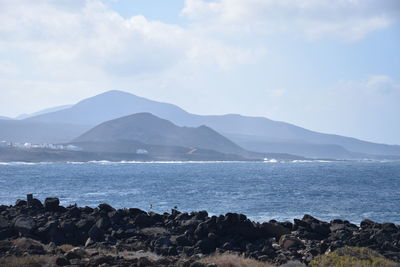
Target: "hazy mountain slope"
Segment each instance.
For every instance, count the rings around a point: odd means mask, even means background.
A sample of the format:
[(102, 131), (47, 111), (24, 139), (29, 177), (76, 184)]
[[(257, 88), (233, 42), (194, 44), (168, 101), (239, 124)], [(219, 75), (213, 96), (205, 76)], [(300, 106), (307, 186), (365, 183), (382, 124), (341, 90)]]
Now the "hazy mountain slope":
[(245, 153), (245, 150), (235, 144), (209, 127), (201, 126), (197, 128), (185, 127), (179, 127), (164, 119), (161, 119), (149, 113), (140, 113), (131, 115), (113, 120), (100, 124), (74, 140), (74, 142), (94, 142), (131, 141), (138, 141), (146, 144), (168, 146), (179, 146), (193, 148), (209, 149), (225, 153), (237, 154), (239, 155)]
[(63, 105), (61, 106), (60, 106), (49, 108), (42, 110), (29, 114), (22, 114), (16, 117), (15, 119), (20, 119), (20, 120), (35, 116), (41, 115), (44, 114), (58, 111), (66, 109), (71, 107), (74, 105)]
[(0, 116), (0, 120), (13, 120), (11, 118), (3, 116)]
[[(83, 149), (84, 152), (99, 153), (114, 153), (127, 155), (131, 154), (142, 155), (135, 152), (139, 149), (144, 149), (149, 153), (144, 155), (153, 160), (185, 160), (183, 161), (192, 160), (204, 160), (208, 161), (213, 160), (247, 160), (244, 157), (232, 154), (226, 154), (212, 150), (198, 149), (194, 150), (190, 148), (185, 147), (173, 146), (151, 145), (135, 141), (129, 141), (123, 140), (125, 141), (97, 142), (76, 142), (70, 143)], [(133, 160), (128, 157), (123, 160)]]
[(87, 126), (52, 123), (36, 122), (32, 121), (6, 120), (0, 120), (0, 140), (3, 140), (15, 142), (49, 143), (54, 143), (70, 141), (71, 139), (76, 137), (84, 131), (88, 130)]
[(188, 114), (183, 110), (175, 105), (157, 102), (133, 95), (125, 92), (117, 91), (111, 91), (89, 98), (82, 100), (75, 105), (67, 109), (32, 117), (27, 119), (31, 121), (58, 122), (77, 124), (90, 125), (94, 126), (100, 123), (136, 113), (147, 112), (151, 113), (157, 116), (163, 116), (163, 118), (180, 118), (180, 116)]
[[(267, 152), (273, 151), (277, 152), (290, 153), (287, 148), (293, 144), (302, 144), (297, 146), (298, 155), (308, 156), (314, 150), (313, 157), (337, 157), (340, 145), (343, 155), (338, 158), (347, 158), (345, 151), (368, 154), (385, 155), (400, 155), (400, 146), (385, 145), (362, 141), (352, 138), (335, 135), (318, 133), (291, 124), (260, 117), (251, 117), (232, 114), (216, 116), (203, 116), (191, 114), (174, 105), (153, 101), (127, 93), (119, 91), (111, 91), (86, 99), (68, 109), (32, 117), (27, 120), (39, 121), (95, 125), (105, 121), (140, 112), (149, 112), (161, 118), (167, 119), (180, 126), (197, 127), (201, 125), (206, 125), (221, 133), (246, 149)], [(274, 149), (267, 147), (272, 143), (276, 144)], [(325, 145), (320, 147), (316, 145)], [(322, 152), (318, 152), (319, 148)]]
[(269, 151), (272, 153), (286, 153), (296, 155), (301, 155), (305, 157), (312, 158), (330, 158), (341, 159), (366, 158), (369, 156), (359, 153), (351, 152), (338, 145), (324, 144), (314, 144), (301, 142), (293, 140), (285, 140), (281, 139), (267, 140), (266, 138), (253, 136), (250, 137), (245, 135), (229, 134), (225, 134), (226, 137), (243, 147), (252, 151), (262, 152), (265, 151)]
[[(330, 134), (324, 134), (312, 131), (287, 123), (275, 121), (260, 117), (251, 117), (232, 114), (231, 115), (215, 116), (204, 116), (203, 123), (213, 128), (227, 136), (232, 140), (247, 149), (253, 149), (245, 144), (255, 141), (273, 143), (286, 143), (287, 145), (295, 143), (303, 143), (303, 145), (312, 144), (335, 145), (340, 146), (346, 150), (353, 152), (370, 154), (385, 155), (400, 155), (400, 145), (389, 145), (373, 143), (360, 140), (353, 138)], [(287, 151), (281, 151), (287, 153)]]

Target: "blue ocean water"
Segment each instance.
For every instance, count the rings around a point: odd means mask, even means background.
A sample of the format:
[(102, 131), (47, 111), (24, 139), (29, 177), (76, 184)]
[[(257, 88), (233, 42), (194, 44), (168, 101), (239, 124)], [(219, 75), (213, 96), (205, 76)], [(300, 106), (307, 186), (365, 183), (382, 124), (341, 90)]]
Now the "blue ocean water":
[(245, 214), (250, 218), (257, 221), (266, 221), (272, 219), (283, 221), (301, 217), (305, 214), (310, 214), (322, 220), (341, 218), (357, 223), (366, 218), (381, 222), (389, 221), (400, 224), (400, 162), (297, 162), (275, 163), (216, 162), (211, 163), (127, 163), (94, 162), (90, 163), (42, 163), (38, 164), (0, 163), (0, 204), (13, 204), (17, 198), (25, 198), (26, 193), (32, 193), (42, 201), (45, 197), (54, 196), (59, 197), (63, 205), (73, 204), (93, 206), (106, 202), (117, 208), (133, 207), (160, 212), (168, 211), (175, 206), (182, 211), (206, 210), (211, 214), (224, 214), (228, 212), (237, 212)]

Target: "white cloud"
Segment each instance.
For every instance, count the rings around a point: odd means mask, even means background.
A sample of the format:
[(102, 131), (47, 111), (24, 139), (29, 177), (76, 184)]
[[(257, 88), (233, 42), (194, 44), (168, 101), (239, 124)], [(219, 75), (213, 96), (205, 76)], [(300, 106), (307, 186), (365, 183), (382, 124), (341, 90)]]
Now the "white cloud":
[(146, 20), (142, 15), (126, 19), (105, 7), (100, 1), (90, 0), (72, 10), (66, 10), (56, 2), (50, 1), (37, 2), (27, 1), (21, 1), (2, 3), (1, 9), (6, 11), (0, 18), (0, 46), (3, 51), (7, 50), (28, 53), (36, 62), (47, 75), (53, 75), (59, 78), (65, 76), (69, 78), (79, 76), (84, 77), (91, 73), (97, 74), (103, 72), (124, 70), (123, 73), (127, 71), (132, 75), (143, 72), (154, 71), (169, 67), (177, 61), (173, 59), (179, 57), (182, 36), (184, 31), (179, 27)]
[[(338, 84), (337, 87), (355, 96), (368, 98), (373, 101), (377, 101), (379, 97), (380, 98), (387, 98), (388, 101), (392, 99), (397, 102), (400, 97), (400, 82), (386, 75), (371, 75), (366, 79), (358, 81), (343, 81)], [(386, 105), (387, 101), (381, 103)]]
[(396, 0), (334, 0), (330, 1), (324, 0), (221, 0), (210, 1), (202, 0), (186, 0), (182, 14), (192, 20), (195, 24), (209, 27), (218, 32), (221, 31), (225, 32), (229, 29), (234, 33), (240, 32), (244, 33), (279, 34), (300, 35), (310, 39), (333, 38), (348, 41), (355, 41), (363, 38), (371, 32), (388, 27), (399, 16), (400, 2)]
[(45, 0), (39, 1), (17, 0), (15, 1), (0, 1), (0, 9), (3, 13), (0, 17), (0, 52), (15, 51), (20, 54), (27, 53), (48, 75), (74, 77), (80, 73), (83, 78), (91, 73), (98, 74), (105, 71), (110, 74), (133, 75), (150, 72), (159, 72), (169, 68), (182, 61), (187, 61), (194, 64), (206, 62), (217, 67), (228, 68), (236, 64), (245, 63), (259, 54), (255, 51), (238, 46), (233, 46), (226, 42), (174, 25), (148, 20), (142, 15), (135, 16), (126, 19), (102, 4), (100, 0), (73, 0), (71, 5), (66, 5), (66, 1), (59, 1)]
[[(90, 95), (109, 89), (117, 89), (120, 84), (131, 84), (131, 90), (136, 82), (140, 84), (144, 77), (150, 80), (161, 80), (165, 77), (179, 77), (180, 73), (175, 71), (184, 69), (187, 73), (190, 69), (197, 70), (203, 68), (226, 70), (241, 64), (252, 62), (262, 53), (262, 49), (256, 50), (231, 44), (222, 40), (201, 34), (196, 31), (180, 26), (147, 19), (142, 15), (125, 18), (106, 6), (99, 0), (16, 0), (10, 1), (0, 0), (0, 91), (3, 95), (0, 100), (1, 112), (5, 113), (26, 112), (34, 111), (39, 105), (29, 104), (17, 107), (11, 103), (10, 99), (17, 100), (16, 96), (26, 95), (30, 99), (38, 98), (37, 90), (46, 95), (47, 103), (53, 101), (59, 103), (61, 98), (70, 99), (69, 95), (80, 95), (85, 92)], [(71, 86), (68, 90), (67, 85)]]

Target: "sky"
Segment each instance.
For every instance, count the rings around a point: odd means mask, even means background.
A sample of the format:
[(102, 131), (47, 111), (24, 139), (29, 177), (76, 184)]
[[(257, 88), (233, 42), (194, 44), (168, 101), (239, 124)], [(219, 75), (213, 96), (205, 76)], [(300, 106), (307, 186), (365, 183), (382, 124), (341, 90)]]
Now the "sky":
[(400, 144), (400, 1), (394, 0), (139, 0), (0, 0), (0, 115), (12, 117), (55, 106), (75, 103), (82, 99), (110, 90), (122, 90), (155, 100), (173, 103), (195, 114), (218, 114), (237, 113), (245, 115), (260, 116), (291, 123), (316, 131), (343, 135), (381, 143)]

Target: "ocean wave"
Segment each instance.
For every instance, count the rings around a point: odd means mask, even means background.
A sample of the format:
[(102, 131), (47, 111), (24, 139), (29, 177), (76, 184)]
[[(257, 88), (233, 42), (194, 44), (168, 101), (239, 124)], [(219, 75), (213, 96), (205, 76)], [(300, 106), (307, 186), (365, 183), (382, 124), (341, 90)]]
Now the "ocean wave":
[(113, 161), (101, 160), (99, 161), (89, 161), (81, 162), (77, 161), (57, 162), (0, 162), (0, 166), (2, 165), (6, 166), (25, 165), (40, 165), (61, 164), (81, 165), (90, 164), (113, 165), (118, 164), (201, 164), (224, 163), (250, 163), (247, 161)]
[(52, 162), (0, 162), (0, 165), (9, 166), (28, 165), (45, 165), (52, 164)]
[(296, 163), (328, 163), (337, 162), (339, 161), (331, 160), (294, 160), (289, 162)]
[(77, 161), (57, 162), (0, 162), (0, 166), (38, 165), (64, 164), (79, 165), (92, 164), (107, 165), (130, 164), (234, 164), (263, 163), (330, 163), (349, 162), (372, 163), (383, 163), (400, 162), (400, 160), (375, 160), (371, 159), (365, 160), (314, 160), (310, 159), (302, 160), (289, 160), (267, 159), (267, 158), (262, 161), (125, 161), (110, 161), (106, 160), (90, 161), (81, 162)]
[[(113, 164), (203, 164), (224, 163), (249, 163), (246, 161), (110, 161), (103, 160), (99, 161), (90, 161), (85, 163), (94, 164), (100, 164), (104, 165)], [(75, 164), (79, 164), (77, 163), (75, 162)]]

